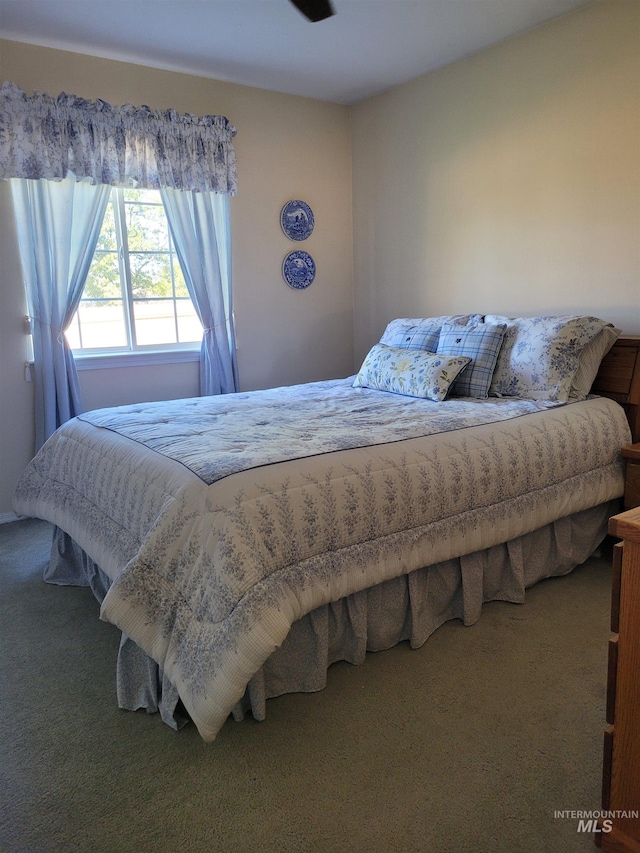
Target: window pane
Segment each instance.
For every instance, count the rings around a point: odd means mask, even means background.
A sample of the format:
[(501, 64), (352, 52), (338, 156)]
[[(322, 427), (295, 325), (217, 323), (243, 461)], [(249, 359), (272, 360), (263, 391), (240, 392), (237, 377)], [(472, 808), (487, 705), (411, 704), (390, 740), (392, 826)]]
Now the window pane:
[(185, 280), (177, 257), (172, 255), (174, 279), (175, 293), (176, 297), (181, 297), (190, 299)]
[(76, 312), (70, 325), (65, 332), (65, 336), (71, 349), (80, 349), (80, 334), (79, 325)]
[[(128, 348), (156, 346), (163, 347), (179, 344), (200, 342), (202, 335), (202, 328), (190, 298), (170, 236), (164, 208), (158, 190), (114, 189), (107, 210), (79, 309), (67, 333), (71, 345), (75, 350)], [(135, 329), (135, 343), (129, 341), (128, 329)], [(124, 218), (117, 215), (124, 200)]]
[(180, 343), (184, 343), (197, 342), (201, 341), (203, 332), (202, 326), (198, 318), (193, 305), (190, 299), (184, 300), (177, 300), (176, 307), (178, 318), (178, 338)]
[(171, 267), (171, 258), (169, 253), (153, 254), (130, 253), (129, 258), (130, 264), (132, 293), (134, 297), (172, 297)]
[(173, 343), (177, 343), (176, 329), (174, 311), (174, 303), (172, 299), (162, 299), (164, 300), (142, 301), (133, 300), (137, 344), (141, 346), (147, 346)]
[(82, 348), (103, 348), (127, 346), (127, 339), (123, 304), (122, 300), (110, 300), (102, 302), (81, 301), (77, 314), (79, 320), (82, 339)]
[(120, 274), (116, 252), (96, 252), (87, 279), (82, 299), (97, 298), (111, 298), (122, 299)]
[(162, 204), (154, 205), (126, 204), (126, 220), (129, 248), (130, 252), (135, 251), (167, 251), (169, 247), (169, 235), (167, 221)]
[(110, 251), (117, 251), (116, 230), (113, 201), (110, 201), (106, 209), (105, 215), (97, 245), (97, 250)]
[(157, 204), (162, 205), (161, 196), (159, 190), (139, 188), (124, 188), (124, 196), (125, 202), (136, 202), (144, 204)]

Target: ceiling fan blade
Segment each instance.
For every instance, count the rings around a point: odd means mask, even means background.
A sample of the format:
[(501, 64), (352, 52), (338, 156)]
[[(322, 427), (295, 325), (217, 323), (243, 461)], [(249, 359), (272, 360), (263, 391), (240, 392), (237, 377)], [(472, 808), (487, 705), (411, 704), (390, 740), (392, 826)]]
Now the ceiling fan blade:
[(312, 22), (318, 22), (327, 18), (335, 14), (330, 0), (289, 0), (306, 18)]

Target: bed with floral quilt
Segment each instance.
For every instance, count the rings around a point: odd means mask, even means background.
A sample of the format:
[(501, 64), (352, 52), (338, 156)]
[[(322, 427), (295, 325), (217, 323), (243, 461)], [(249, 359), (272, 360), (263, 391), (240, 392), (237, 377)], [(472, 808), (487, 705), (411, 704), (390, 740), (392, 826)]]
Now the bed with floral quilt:
[(205, 740), (213, 740), (230, 716), (264, 718), (268, 698), (291, 691), (323, 689), (328, 666), (339, 659), (360, 663), (366, 654), (406, 640), (417, 648), (445, 621), (456, 618), (472, 625), (487, 600), (523, 601), (526, 587), (547, 576), (569, 572), (597, 548), (625, 487), (620, 448), (631, 440), (626, 416), (617, 402), (588, 394), (599, 364), (619, 333), (609, 323), (588, 317), (521, 319), (468, 315), (392, 321), (355, 377), (276, 389), (104, 409), (84, 414), (61, 426), (32, 460), (16, 489), (15, 511), (52, 521), (55, 531), (47, 581), (90, 584), (101, 603), (101, 617), (123, 631), (117, 667), (118, 704), (123, 708), (155, 710), (174, 728), (191, 719)]

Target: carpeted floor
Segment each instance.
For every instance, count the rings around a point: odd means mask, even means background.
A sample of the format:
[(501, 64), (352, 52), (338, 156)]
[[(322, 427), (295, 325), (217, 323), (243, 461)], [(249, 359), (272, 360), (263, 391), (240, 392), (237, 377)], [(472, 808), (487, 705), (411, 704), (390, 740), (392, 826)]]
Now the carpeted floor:
[(43, 522), (28, 520), (0, 526), (0, 850), (5, 853), (285, 853), (292, 851), (373, 853), (568, 853), (595, 850), (592, 835), (579, 831), (578, 819), (555, 817), (556, 810), (599, 810), (610, 590), (609, 558), (593, 558), (567, 577), (545, 581), (528, 591), (526, 605), (488, 603), (475, 627), (448, 622), (417, 652), (405, 645), (369, 656), (364, 666), (334, 665), (324, 692), (269, 700), (267, 721), (228, 722), (214, 743), (204, 744), (192, 725), (176, 734), (154, 716), (117, 710), (115, 695), (115, 660), (119, 638), (115, 628), (98, 620), (98, 606), (88, 589), (44, 585), (40, 575), (47, 559), (50, 530)]

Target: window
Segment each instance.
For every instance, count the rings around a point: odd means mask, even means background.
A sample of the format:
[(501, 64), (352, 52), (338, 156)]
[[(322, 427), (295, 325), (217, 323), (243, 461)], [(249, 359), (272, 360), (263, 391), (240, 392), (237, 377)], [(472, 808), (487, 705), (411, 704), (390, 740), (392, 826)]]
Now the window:
[(202, 338), (202, 328), (187, 289), (174, 248), (159, 190), (113, 188), (96, 250), (79, 307), (65, 334), (75, 354), (106, 353), (193, 348)]

